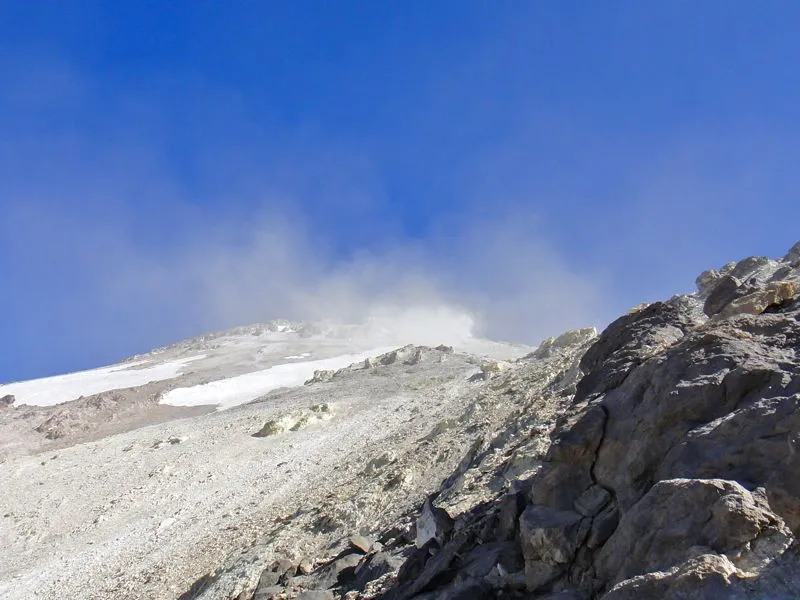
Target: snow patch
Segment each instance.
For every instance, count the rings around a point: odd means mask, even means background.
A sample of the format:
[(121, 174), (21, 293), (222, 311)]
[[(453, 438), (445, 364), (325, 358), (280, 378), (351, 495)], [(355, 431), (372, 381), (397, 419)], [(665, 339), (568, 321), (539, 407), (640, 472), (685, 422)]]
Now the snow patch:
[(284, 364), (242, 375), (198, 385), (170, 390), (161, 397), (160, 403), (177, 406), (217, 405), (218, 410), (231, 408), (255, 399), (274, 389), (299, 386), (312, 377), (315, 370), (333, 370), (343, 368), (393, 350), (395, 347), (385, 347), (357, 354), (349, 354), (320, 360), (290, 363)]
[(107, 391), (138, 386), (151, 382), (177, 377), (188, 363), (204, 358), (205, 354), (135, 369), (146, 363), (144, 360), (51, 377), (0, 385), (0, 397), (10, 394), (15, 396), (17, 406), (24, 404), (39, 406), (50, 406), (76, 399), (82, 396), (88, 396)]
[(311, 352), (307, 352), (299, 355), (292, 355), (284, 357), (284, 359), (298, 359), (307, 358), (311, 356)]

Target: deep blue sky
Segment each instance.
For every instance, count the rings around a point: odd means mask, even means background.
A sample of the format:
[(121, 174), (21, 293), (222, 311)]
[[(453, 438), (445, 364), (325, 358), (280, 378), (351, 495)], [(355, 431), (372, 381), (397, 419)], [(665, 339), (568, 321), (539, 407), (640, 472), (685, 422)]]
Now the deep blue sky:
[[(779, 256), (799, 237), (800, 141), (800, 3), (785, 1), (544, 2), (432, 1), (29, 2), (0, 1), (0, 382), (101, 365), (185, 335), (291, 312), (294, 300), (259, 298), (259, 310), (225, 299), (227, 309), (212, 318), (205, 309), (211, 275), (186, 276), (187, 268), (216, 261), (197, 250), (210, 235), (229, 261), (239, 247), (249, 253), (249, 225), (260, 219), (285, 222), (307, 258), (296, 265), (324, 274), (348, 268), (348, 285), (360, 277), (350, 265), (375, 257), (401, 272), (407, 259), (470, 308), (486, 313), (516, 293), (520, 339), (533, 343), (556, 328), (603, 321), (639, 302), (689, 290), (698, 271), (751, 254)], [(561, 290), (543, 274), (544, 262), (591, 284), (592, 307), (568, 310), (584, 291), (571, 283)], [(564, 296), (564, 314), (552, 319), (533, 296), (548, 286)], [(250, 254), (247, 281), (278, 278)], [(515, 240), (481, 257), (514, 224)], [(516, 332), (507, 322), (494, 328), (489, 315), (489, 334)], [(507, 265), (502, 274), (478, 262)], [(116, 277), (127, 272), (137, 276), (121, 285)], [(484, 231), (463, 243), (466, 231)]]

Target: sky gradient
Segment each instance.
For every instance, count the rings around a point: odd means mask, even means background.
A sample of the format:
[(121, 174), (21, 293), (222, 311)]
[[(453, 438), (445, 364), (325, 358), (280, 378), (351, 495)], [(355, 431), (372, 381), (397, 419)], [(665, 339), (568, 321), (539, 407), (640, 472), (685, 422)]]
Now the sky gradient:
[(799, 4), (790, 1), (614, 2), (361, 1), (227, 2), (31, 2), (0, 1), (0, 312), (0, 381), (17, 380), (98, 366), (179, 338), (274, 317), (358, 319), (393, 307), (446, 306), (471, 314), (483, 335), (533, 343), (569, 327), (604, 324), (632, 305), (690, 291), (698, 272), (749, 255), (781, 256), (800, 236), (800, 71)]

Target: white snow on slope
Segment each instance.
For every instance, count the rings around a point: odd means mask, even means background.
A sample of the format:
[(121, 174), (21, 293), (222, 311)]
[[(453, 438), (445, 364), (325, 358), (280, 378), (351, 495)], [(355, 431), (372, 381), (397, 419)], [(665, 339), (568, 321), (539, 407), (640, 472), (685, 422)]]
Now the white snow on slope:
[(288, 363), (242, 375), (198, 385), (170, 390), (162, 396), (160, 403), (179, 406), (217, 405), (218, 410), (230, 408), (252, 400), (272, 390), (284, 387), (292, 387), (301, 385), (312, 376), (315, 370), (330, 370), (339, 369), (392, 350), (396, 347), (385, 347), (357, 354), (344, 355), (320, 360)]
[(26, 404), (40, 406), (49, 406), (102, 392), (142, 385), (154, 381), (159, 381), (176, 377), (188, 363), (205, 357), (201, 355), (140, 368), (147, 361), (140, 361), (116, 365), (51, 377), (0, 385), (0, 397), (10, 394), (15, 396), (17, 405)]

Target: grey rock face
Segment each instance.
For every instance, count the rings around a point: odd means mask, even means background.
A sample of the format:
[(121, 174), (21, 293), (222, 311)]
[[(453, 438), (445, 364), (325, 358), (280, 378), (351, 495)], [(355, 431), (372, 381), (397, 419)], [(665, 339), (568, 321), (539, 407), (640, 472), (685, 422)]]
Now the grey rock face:
[(611, 323), (584, 355), (580, 363), (581, 370), (586, 374), (580, 382), (576, 394), (576, 401), (599, 395), (621, 383), (632, 369), (682, 338), (686, 331), (695, 324), (691, 316), (684, 307), (677, 303), (656, 302), (632, 313), (623, 316)]
[(713, 269), (705, 271), (698, 276), (695, 282), (698, 292), (698, 298), (705, 300), (711, 292), (716, 286), (722, 274), (718, 271)]
[(791, 247), (783, 259), (784, 262), (791, 263), (796, 263), (800, 262), (800, 241)]
[(526, 357), (530, 357), (540, 359), (549, 357), (556, 351), (568, 349), (572, 347), (582, 345), (596, 338), (598, 333), (594, 327), (570, 330), (555, 338), (549, 338), (543, 341), (535, 351)]
[(689, 560), (664, 572), (653, 572), (626, 580), (615, 586), (603, 596), (603, 600), (639, 600), (645, 598), (657, 598), (665, 600), (679, 600), (683, 599), (700, 600), (716, 600), (722, 598), (733, 598), (732, 588), (736, 579), (737, 569), (725, 555), (705, 554)]
[(589, 531), (590, 521), (579, 514), (571, 511), (563, 511), (541, 506), (529, 506), (520, 518), (520, 535), (525, 562), (526, 582), (529, 590), (534, 591), (550, 582), (567, 569), (573, 560), (578, 549), (584, 541)]
[(737, 557), (737, 561), (744, 562), (751, 547), (762, 537), (781, 538), (786, 547), (792, 535), (780, 518), (771, 511), (765, 500), (757, 497), (735, 482), (725, 480), (675, 479), (659, 481), (636, 505), (622, 517), (616, 530), (597, 555), (595, 565), (598, 575), (612, 585), (636, 576), (657, 571), (666, 571), (700, 554), (714, 553)]
[(712, 316), (718, 313), (734, 299), (747, 293), (746, 288), (742, 288), (742, 282), (731, 275), (724, 275), (715, 281), (707, 294), (703, 308), (704, 313), (708, 316)]

